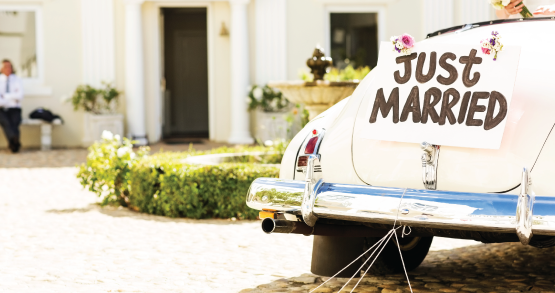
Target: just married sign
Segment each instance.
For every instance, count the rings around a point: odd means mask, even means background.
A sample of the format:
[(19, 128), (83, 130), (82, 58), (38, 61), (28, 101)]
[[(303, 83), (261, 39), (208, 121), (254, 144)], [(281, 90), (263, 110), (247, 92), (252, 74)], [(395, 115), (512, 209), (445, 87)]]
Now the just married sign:
[(363, 138), (392, 141), (420, 143), (424, 141), (433, 144), (476, 148), (499, 149), (501, 142), (513, 93), (520, 53), (520, 47), (505, 46), (495, 62), (491, 56), (482, 54), (480, 47), (466, 45), (417, 43), (412, 54), (404, 56), (391, 49), (390, 42), (381, 42), (378, 64), (374, 77), (364, 96), (369, 102), (362, 133)]

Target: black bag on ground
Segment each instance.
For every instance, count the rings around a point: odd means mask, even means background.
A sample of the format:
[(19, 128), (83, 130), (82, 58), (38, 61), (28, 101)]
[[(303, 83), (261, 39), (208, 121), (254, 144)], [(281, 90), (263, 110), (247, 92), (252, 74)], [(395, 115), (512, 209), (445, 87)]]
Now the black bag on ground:
[(50, 111), (46, 109), (42, 108), (37, 108), (29, 114), (29, 118), (34, 119), (40, 119), (49, 122), (51, 122), (56, 119), (64, 120), (59, 116), (54, 114)]

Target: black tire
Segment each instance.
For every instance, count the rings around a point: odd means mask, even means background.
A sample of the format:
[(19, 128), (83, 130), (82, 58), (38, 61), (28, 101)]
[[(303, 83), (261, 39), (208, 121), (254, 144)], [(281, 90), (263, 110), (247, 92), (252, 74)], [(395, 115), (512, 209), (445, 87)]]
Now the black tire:
[[(311, 272), (317, 275), (331, 277), (362, 254), (364, 243), (364, 237), (340, 237), (318, 236), (314, 236), (312, 257), (311, 268)], [(362, 265), (361, 258), (356, 262), (340, 273), (338, 277), (352, 277)]]
[[(425, 258), (432, 243), (433, 237), (405, 237), (403, 238), (399, 237), (400, 246), (403, 259), (407, 272), (416, 269), (422, 262)], [(404, 272), (402, 263), (394, 236), (392, 237), (383, 249), (378, 257), (373, 264), (368, 273), (373, 274), (395, 274)], [(382, 238), (375, 237), (364, 237), (363, 251), (366, 251)], [(363, 270), (367, 270), (368, 267), (372, 262), (379, 250), (378, 250), (366, 264)], [(371, 252), (367, 253), (361, 258), (363, 263), (370, 258)]]

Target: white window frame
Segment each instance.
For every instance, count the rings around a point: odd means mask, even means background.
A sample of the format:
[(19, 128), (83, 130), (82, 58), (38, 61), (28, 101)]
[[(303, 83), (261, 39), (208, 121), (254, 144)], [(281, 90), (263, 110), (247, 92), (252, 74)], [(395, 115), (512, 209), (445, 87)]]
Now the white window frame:
[(25, 95), (52, 95), (52, 89), (44, 86), (44, 52), (43, 31), (42, 27), (43, 21), (42, 7), (39, 5), (16, 5), (0, 4), (0, 11), (15, 11), (34, 12), (35, 14), (36, 53), (37, 63), (37, 77), (29, 78), (21, 78), (23, 85)]
[(324, 14), (323, 18), (324, 28), (324, 47), (325, 51), (328, 56), (331, 52), (331, 46), (330, 33), (331, 35), (330, 21), (331, 13), (377, 13), (378, 37), (378, 49), (379, 47), (379, 42), (383, 41), (387, 41), (386, 32), (386, 7), (382, 5), (358, 5), (326, 5), (324, 8)]

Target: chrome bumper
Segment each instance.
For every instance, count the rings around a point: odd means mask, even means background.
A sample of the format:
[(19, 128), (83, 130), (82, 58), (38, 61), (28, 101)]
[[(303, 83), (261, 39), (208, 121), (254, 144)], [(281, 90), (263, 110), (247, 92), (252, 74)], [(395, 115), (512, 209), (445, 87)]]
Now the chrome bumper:
[(527, 244), (533, 234), (555, 236), (555, 197), (533, 195), (529, 184), (528, 171), (523, 171), (523, 184), (520, 195), (488, 193), (474, 193), (381, 187), (358, 185), (326, 183), (321, 180), (313, 185), (313, 191), (307, 190), (307, 182), (269, 178), (258, 178), (252, 183), (247, 198), (247, 206), (260, 210), (273, 210), (305, 216), (308, 213), (317, 219), (324, 218), (374, 223), (393, 224), (397, 218), (397, 224), (410, 226), (494, 232), (517, 233), (522, 243)]

